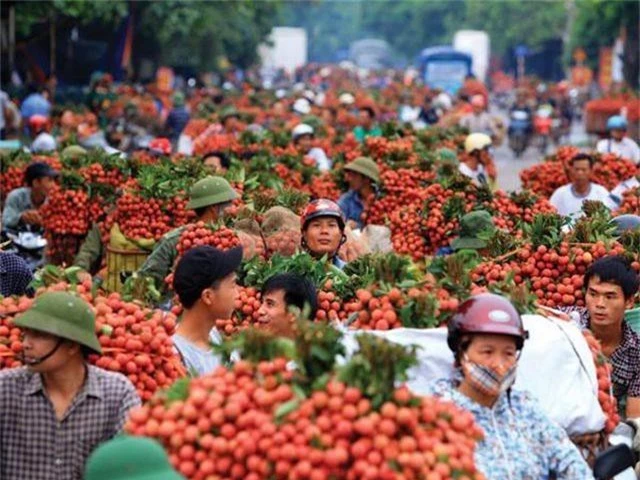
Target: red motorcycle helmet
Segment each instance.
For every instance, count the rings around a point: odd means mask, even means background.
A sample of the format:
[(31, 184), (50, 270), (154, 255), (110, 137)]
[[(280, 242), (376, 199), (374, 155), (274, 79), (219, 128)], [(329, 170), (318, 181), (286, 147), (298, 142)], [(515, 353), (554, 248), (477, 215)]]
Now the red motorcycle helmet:
[(473, 296), (460, 305), (448, 324), (448, 333), (447, 342), (449, 347), (455, 354), (458, 350), (462, 336), (469, 334), (488, 334), (505, 335), (515, 337), (517, 349), (521, 350), (529, 334), (524, 328), (520, 315), (510, 301), (499, 295), (486, 293)]
[(170, 141), (166, 138), (159, 137), (153, 139), (149, 144), (149, 149), (154, 153), (165, 155), (170, 155), (172, 147)]
[(40, 114), (35, 114), (30, 117), (28, 121), (28, 125), (30, 130), (34, 133), (38, 133), (44, 130), (48, 127), (49, 121), (48, 117)]
[(327, 199), (317, 199), (310, 202), (304, 210), (301, 216), (301, 225), (303, 232), (311, 220), (321, 217), (333, 217), (337, 219), (341, 230), (344, 230), (346, 222), (342, 211), (339, 205), (334, 201)]

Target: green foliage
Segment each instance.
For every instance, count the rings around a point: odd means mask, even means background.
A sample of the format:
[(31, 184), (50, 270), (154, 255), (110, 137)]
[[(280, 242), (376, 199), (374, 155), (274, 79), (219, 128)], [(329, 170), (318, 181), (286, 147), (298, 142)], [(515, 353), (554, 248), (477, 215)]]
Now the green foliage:
[(328, 323), (317, 323), (301, 320), (298, 324), (297, 334), (295, 340), (297, 372), (297, 380), (301, 387), (307, 391), (315, 390), (324, 386), (329, 379), (335, 367), (336, 359), (339, 355), (345, 356), (345, 349), (342, 340), (343, 334)]

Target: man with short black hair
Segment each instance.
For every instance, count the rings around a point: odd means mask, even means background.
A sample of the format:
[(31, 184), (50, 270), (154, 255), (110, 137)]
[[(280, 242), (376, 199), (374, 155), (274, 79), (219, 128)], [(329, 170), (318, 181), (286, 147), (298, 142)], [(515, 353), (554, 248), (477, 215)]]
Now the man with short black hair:
[(18, 188), (10, 191), (6, 199), (2, 216), (2, 222), (3, 228), (15, 229), (21, 225), (28, 225), (41, 226), (42, 220), (38, 208), (45, 203), (50, 192), (54, 185), (54, 179), (59, 174), (51, 166), (43, 162), (36, 162), (29, 165), (25, 171), (25, 182), (27, 186)]
[(632, 308), (640, 286), (640, 279), (628, 260), (621, 256), (608, 256), (595, 261), (584, 274), (585, 308), (567, 308), (562, 310), (571, 315), (584, 328), (589, 328), (600, 342), (604, 354), (610, 361), (613, 367), (611, 375), (614, 395), (618, 400), (620, 412), (628, 418), (640, 418), (640, 338), (625, 321), (625, 311)]
[(188, 250), (179, 261), (174, 272), (173, 287), (184, 309), (182, 316), (173, 338), (175, 348), (189, 372), (195, 376), (203, 375), (212, 371), (220, 364), (219, 359), (211, 349), (212, 344), (220, 344), (222, 339), (215, 327), (216, 320), (230, 318), (233, 312), (238, 294), (235, 273), (242, 260), (242, 247), (224, 251), (208, 246), (200, 246)]
[(262, 303), (259, 310), (259, 322), (270, 331), (278, 335), (289, 337), (293, 335), (294, 327), (298, 312), (292, 312), (290, 307), (294, 307), (302, 313), (306, 313), (304, 308), (308, 308), (308, 320), (314, 320), (318, 309), (316, 288), (310, 280), (302, 276), (291, 273), (273, 275), (266, 281), (262, 289), (261, 296)]
[(615, 204), (612, 199), (608, 190), (604, 187), (591, 181), (594, 163), (594, 159), (591, 155), (584, 153), (579, 153), (570, 160), (570, 165), (569, 174), (571, 183), (557, 189), (550, 198), (550, 203), (557, 209), (559, 214), (564, 216), (568, 216), (575, 219), (583, 215), (582, 206), (585, 200), (596, 201), (600, 201), (609, 209), (615, 208)]
[(226, 173), (230, 166), (230, 161), (229, 157), (225, 152), (219, 151), (212, 151), (205, 153), (202, 157), (203, 164), (212, 174), (222, 174)]
[(121, 433), (131, 409), (140, 405), (140, 399), (132, 383), (122, 374), (107, 371), (89, 364), (86, 357), (90, 354), (101, 354), (101, 347), (95, 332), (95, 316), (89, 304), (78, 296), (67, 292), (48, 292), (39, 296), (29, 310), (16, 317), (14, 324), (22, 329), (23, 337), (22, 367), (0, 371), (0, 479), (5, 480), (46, 480), (59, 479), (78, 480), (82, 478), (86, 459), (97, 446)]

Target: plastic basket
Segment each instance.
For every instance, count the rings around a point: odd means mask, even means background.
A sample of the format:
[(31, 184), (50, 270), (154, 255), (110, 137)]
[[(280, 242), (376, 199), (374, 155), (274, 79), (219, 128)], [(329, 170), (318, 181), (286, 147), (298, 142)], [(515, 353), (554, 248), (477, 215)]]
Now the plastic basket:
[(123, 282), (130, 275), (141, 267), (151, 252), (140, 250), (122, 250), (107, 246), (106, 260), (107, 272), (107, 276), (105, 284), (105, 288), (109, 291), (114, 292), (120, 292), (122, 288)]
[(632, 309), (625, 311), (625, 320), (630, 327), (637, 333), (640, 334), (640, 307)]

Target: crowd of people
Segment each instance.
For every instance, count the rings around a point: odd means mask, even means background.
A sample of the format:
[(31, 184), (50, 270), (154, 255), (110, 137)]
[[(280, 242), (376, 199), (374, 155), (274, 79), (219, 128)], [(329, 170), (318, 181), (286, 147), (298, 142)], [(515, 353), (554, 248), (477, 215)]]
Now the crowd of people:
[[(149, 439), (121, 436), (128, 412), (141, 402), (133, 386), (125, 377), (88, 364), (88, 355), (102, 352), (95, 331), (95, 316), (87, 302), (67, 292), (51, 292), (38, 296), (30, 309), (14, 320), (23, 333), (22, 367), (0, 372), (0, 478), (9, 480), (82, 479), (179, 479), (161, 448)], [(593, 473), (565, 432), (549, 418), (528, 394), (513, 389), (519, 358), (529, 338), (517, 309), (503, 296), (482, 293), (462, 303), (449, 321), (447, 341), (455, 359), (456, 379), (434, 383), (432, 393), (471, 412), (485, 434), (475, 453), (477, 468), (489, 479), (590, 479)], [(158, 99), (152, 125), (142, 125), (139, 101), (125, 104), (122, 113), (110, 119), (109, 106), (116, 90), (108, 77), (101, 76), (92, 83), (86, 118), (73, 129), (80, 143), (61, 151), (81, 155), (96, 147), (121, 156), (142, 149), (156, 155), (193, 154), (213, 138), (261, 132), (273, 122), (287, 120), (290, 148), (325, 173), (333, 169), (333, 161), (316, 137), (318, 130), (338, 129), (361, 143), (383, 134), (383, 120), (397, 113), (366, 102), (345, 91), (326, 106), (319, 99), (324, 89), (299, 90), (287, 99), (276, 97), (269, 113), (245, 127), (235, 106), (220, 92), (176, 92)], [(184, 226), (164, 234), (137, 273), (162, 285), (173, 270), (173, 279), (163, 301), (176, 294), (183, 311), (172, 342), (189, 375), (200, 376), (214, 371), (222, 361), (210, 346), (222, 344), (223, 336), (216, 328), (216, 320), (232, 316), (238, 295), (236, 273), (244, 257), (241, 246), (225, 251), (208, 246), (194, 247), (179, 257), (177, 247)], [(585, 307), (553, 314), (594, 332), (612, 366), (613, 392), (627, 421), (640, 425), (640, 337), (624, 321), (625, 311), (633, 307), (640, 285), (638, 275), (623, 257), (608, 256), (592, 264), (584, 275)], [(337, 202), (326, 198), (312, 199), (300, 214), (300, 249), (328, 265), (342, 270), (347, 263), (339, 254), (348, 232), (366, 227), (365, 213), (379, 194), (380, 166), (370, 157), (356, 157), (343, 166), (346, 187)], [(488, 94), (480, 92), (453, 99), (440, 92), (421, 93), (418, 120), (429, 126), (450, 120), (454, 100), (459, 107), (453, 122), (466, 130), (463, 156), (442, 148), (437, 154), (439, 164), (448, 164), (480, 187), (495, 188), (497, 177), (492, 150), (505, 134), (505, 126), (488, 113)], [(313, 319), (318, 308), (316, 286), (304, 275), (281, 273), (270, 277), (262, 287), (257, 321), (278, 336), (291, 337), (301, 313)], [(214, 222), (228, 217), (238, 193), (223, 176), (231, 163), (226, 150), (204, 148), (198, 155), (211, 174), (190, 186), (187, 208), (195, 213), (192, 222)], [(59, 173), (48, 164), (36, 160), (25, 169), (25, 185), (7, 193), (2, 210), (2, 229), (37, 229), (43, 226), (39, 209), (46, 201)], [(614, 209), (625, 191), (640, 186), (636, 177), (627, 180), (611, 192), (592, 182), (593, 156), (582, 152), (570, 159), (570, 183), (554, 192), (549, 201), (561, 215), (577, 219), (586, 200), (597, 200)], [(34, 154), (54, 151), (68, 142), (63, 123), (56, 120), (56, 132), (52, 134), (51, 99), (45, 90), (34, 90), (20, 105), (21, 126), (32, 140), (26, 147)], [(485, 234), (496, 229), (491, 213), (476, 210), (461, 217), (459, 236), (436, 254), (443, 257), (461, 250), (483, 251), (487, 246)], [(32, 272), (19, 256), (0, 251), (0, 295), (29, 295)], [(626, 135), (627, 123), (617, 115), (608, 120), (609, 137), (598, 142), (597, 152), (612, 152), (640, 163), (638, 145)], [(99, 231), (94, 226), (80, 248), (75, 262), (89, 278), (96, 273), (106, 249)], [(218, 120), (190, 139), (183, 133), (204, 95), (218, 108)], [(5, 138), (17, 112), (10, 110), (8, 97), (2, 93), (2, 134)], [(640, 231), (640, 218), (617, 218), (618, 228)]]

